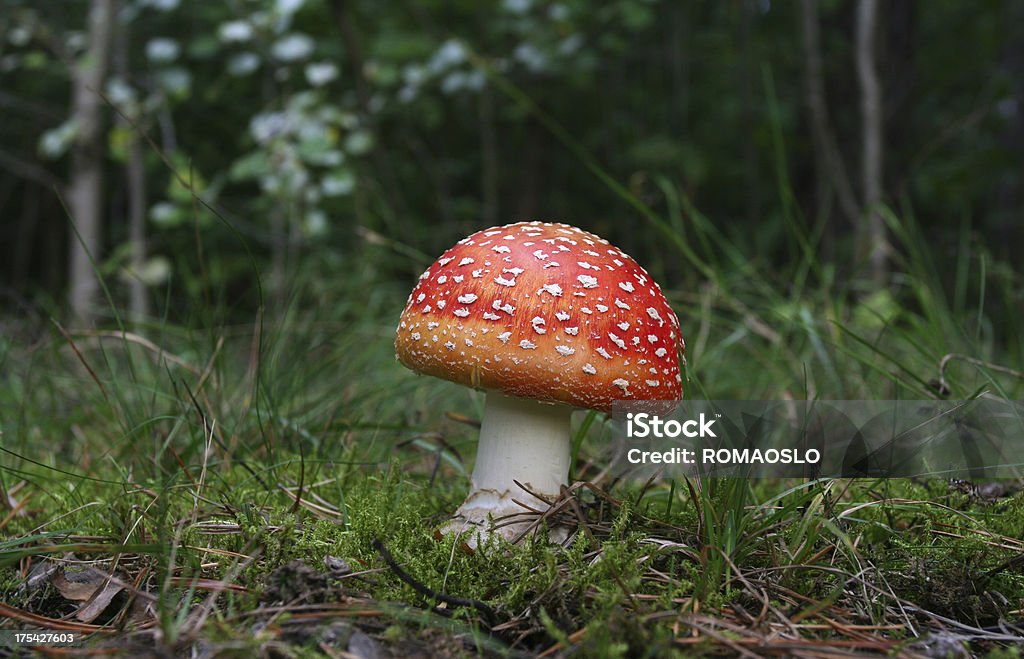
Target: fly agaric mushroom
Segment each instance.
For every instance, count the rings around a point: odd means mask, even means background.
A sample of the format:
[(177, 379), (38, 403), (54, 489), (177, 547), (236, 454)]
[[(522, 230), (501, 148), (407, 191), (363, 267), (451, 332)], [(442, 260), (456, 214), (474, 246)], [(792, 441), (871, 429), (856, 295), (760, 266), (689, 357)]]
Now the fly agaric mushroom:
[(536, 507), (538, 502), (515, 483), (550, 503), (566, 484), (570, 461), (570, 418), (574, 407), (610, 412), (614, 400), (678, 400), (682, 394), (680, 363), (684, 347), (677, 318), (656, 282), (634, 260), (598, 236), (565, 224), (522, 222), (476, 232), (446, 251), (419, 279), (401, 316), (395, 344), (398, 360), (412, 370), (487, 391), (471, 492), (445, 530), (449, 532), (471, 531), (470, 544), (476, 543), (477, 532), (494, 532), (510, 540), (521, 535), (531, 522), (502, 523), (500, 518), (527, 512), (514, 498)]

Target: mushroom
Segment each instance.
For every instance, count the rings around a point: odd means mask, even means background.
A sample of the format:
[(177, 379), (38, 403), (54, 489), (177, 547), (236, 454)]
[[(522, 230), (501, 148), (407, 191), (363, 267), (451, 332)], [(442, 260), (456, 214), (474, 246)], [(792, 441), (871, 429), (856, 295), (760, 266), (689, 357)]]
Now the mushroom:
[(480, 534), (496, 533), (508, 539), (519, 537), (532, 522), (500, 520), (528, 511), (521, 501), (532, 508), (552, 503), (566, 484), (570, 461), (570, 418), (574, 407), (610, 412), (615, 400), (678, 400), (682, 394), (680, 363), (684, 347), (677, 318), (654, 279), (634, 260), (598, 236), (565, 224), (522, 222), (476, 232), (454, 245), (421, 275), (400, 318), (395, 345), (398, 360), (412, 370), (487, 391), (471, 491), (445, 530), (458, 533), (468, 531), (471, 545)]

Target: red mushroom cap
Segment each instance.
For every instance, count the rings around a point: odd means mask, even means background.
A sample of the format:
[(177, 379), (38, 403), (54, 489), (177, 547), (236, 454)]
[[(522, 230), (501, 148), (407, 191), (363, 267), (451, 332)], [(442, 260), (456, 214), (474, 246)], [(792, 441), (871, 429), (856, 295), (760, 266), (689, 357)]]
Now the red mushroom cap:
[(397, 358), (411, 370), (479, 388), (496, 389), (513, 396), (609, 412), (614, 400), (680, 400), (682, 393), (680, 362), (684, 351), (678, 320), (656, 282), (634, 260), (598, 236), (565, 224), (521, 222), (474, 233), (445, 252), (420, 278), (402, 313), (396, 339)]

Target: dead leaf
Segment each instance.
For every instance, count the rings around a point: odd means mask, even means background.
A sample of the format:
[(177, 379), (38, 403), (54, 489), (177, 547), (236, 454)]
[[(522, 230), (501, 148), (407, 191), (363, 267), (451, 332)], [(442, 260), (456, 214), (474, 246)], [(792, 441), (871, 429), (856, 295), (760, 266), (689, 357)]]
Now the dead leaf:
[(124, 588), (122, 580), (94, 568), (89, 568), (82, 570), (69, 570), (65, 568), (55, 572), (50, 581), (66, 599), (83, 603), (75, 614), (81, 622), (91, 623), (104, 611), (116, 595)]

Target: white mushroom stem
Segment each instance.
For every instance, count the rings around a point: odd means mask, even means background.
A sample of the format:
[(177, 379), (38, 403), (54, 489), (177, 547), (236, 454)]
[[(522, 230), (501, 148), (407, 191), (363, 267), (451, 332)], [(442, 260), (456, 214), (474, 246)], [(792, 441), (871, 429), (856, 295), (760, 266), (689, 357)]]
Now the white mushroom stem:
[[(572, 407), (559, 404), (548, 404), (507, 396), (491, 390), (487, 396), (476, 461), (471, 480), (472, 489), (445, 531), (459, 533), (468, 532), (466, 541), (475, 546), (478, 533), (496, 533), (508, 539), (515, 539), (537, 519), (514, 499), (534, 509), (545, 510), (549, 505), (528, 492), (554, 500), (560, 493), (561, 486), (566, 485), (570, 461), (570, 426)], [(527, 491), (517, 485), (516, 481), (522, 484)], [(509, 515), (518, 516), (502, 520)]]

